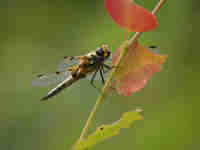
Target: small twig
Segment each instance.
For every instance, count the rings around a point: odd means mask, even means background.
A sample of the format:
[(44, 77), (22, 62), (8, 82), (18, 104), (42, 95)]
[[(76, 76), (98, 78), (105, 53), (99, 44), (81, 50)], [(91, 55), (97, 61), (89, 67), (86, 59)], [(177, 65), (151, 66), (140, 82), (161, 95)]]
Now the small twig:
[[(80, 136), (79, 141), (82, 140), (91, 122), (93, 118), (95, 113), (96, 113), (98, 107), (101, 103), (105, 95), (107, 88), (108, 88), (111, 81), (115, 73), (115, 71), (117, 67), (113, 69), (106, 82), (102, 90), (102, 92), (98, 98), (95, 105), (94, 106), (84, 127), (82, 131)], [(136, 42), (139, 37), (140, 36), (142, 32), (136, 32), (134, 36), (132, 37), (128, 43), (128, 45), (131, 45)], [(162, 6), (166, 0), (160, 0), (157, 4), (153, 11), (152, 10), (152, 14), (154, 14), (155, 15)], [(116, 64), (116, 66), (120, 66), (118, 65), (120, 64), (123, 57), (125, 56), (126, 52), (122, 52), (119, 59), (118, 60)]]

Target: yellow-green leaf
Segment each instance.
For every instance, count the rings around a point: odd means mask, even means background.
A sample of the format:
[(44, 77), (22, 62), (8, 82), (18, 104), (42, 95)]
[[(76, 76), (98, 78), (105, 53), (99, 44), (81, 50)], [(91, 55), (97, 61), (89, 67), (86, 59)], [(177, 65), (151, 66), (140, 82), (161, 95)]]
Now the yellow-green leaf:
[(95, 132), (91, 134), (86, 138), (82, 140), (77, 142), (73, 147), (73, 150), (85, 150), (101, 142), (102, 142), (107, 139), (111, 138), (113, 136), (118, 135), (121, 129), (124, 128), (129, 128), (134, 122), (134, 121), (138, 120), (142, 120), (143, 118), (143, 116), (139, 113), (143, 110), (137, 110), (135, 111), (127, 112), (122, 115), (121, 119), (109, 125), (102, 125), (97, 128)]

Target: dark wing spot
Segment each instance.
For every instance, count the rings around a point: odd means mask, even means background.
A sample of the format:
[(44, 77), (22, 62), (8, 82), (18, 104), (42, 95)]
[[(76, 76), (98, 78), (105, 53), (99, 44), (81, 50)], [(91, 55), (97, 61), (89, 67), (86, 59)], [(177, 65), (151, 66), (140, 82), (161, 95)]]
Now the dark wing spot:
[(57, 75), (61, 73), (59, 72), (58, 70), (56, 73)]
[(75, 58), (72, 56), (65, 56), (64, 59), (74, 60), (73, 59)]
[(75, 58), (72, 56), (71, 55), (70, 60), (73, 60)]
[(149, 48), (153, 48), (151, 49), (157, 48), (157, 46), (149, 46)]
[(99, 128), (101, 131), (105, 129), (104, 128), (103, 126)]
[(40, 78), (44, 76), (44, 74), (38, 74), (37, 77)]

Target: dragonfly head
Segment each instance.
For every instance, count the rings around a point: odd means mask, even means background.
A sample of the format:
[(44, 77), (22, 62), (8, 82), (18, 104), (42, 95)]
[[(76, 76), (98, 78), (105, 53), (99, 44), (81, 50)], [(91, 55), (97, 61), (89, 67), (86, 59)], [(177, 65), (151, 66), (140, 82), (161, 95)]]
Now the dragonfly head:
[(104, 60), (108, 58), (109, 58), (109, 57), (111, 54), (111, 52), (107, 44), (102, 44), (98, 49), (97, 47), (96, 53), (97, 55), (104, 58)]

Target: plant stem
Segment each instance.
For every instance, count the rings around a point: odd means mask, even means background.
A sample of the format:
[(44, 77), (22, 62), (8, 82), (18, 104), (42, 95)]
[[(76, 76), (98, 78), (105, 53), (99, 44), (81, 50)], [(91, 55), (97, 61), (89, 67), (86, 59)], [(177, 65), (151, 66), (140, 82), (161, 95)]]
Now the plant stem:
[[(126, 53), (125, 48), (124, 50), (121, 54), (119, 59), (118, 60), (116, 64), (116, 66), (112, 71), (107, 80), (102, 90), (102, 92), (98, 98), (95, 105), (94, 106), (92, 110), (84, 127), (82, 131), (80, 136), (79, 141), (82, 140), (91, 122), (94, 117), (95, 113), (96, 113), (97, 109), (101, 103), (106, 93), (107, 88), (108, 88), (111, 81), (115, 73), (116, 68), (118, 67), (121, 62), (122, 58), (124, 57)], [(142, 32), (136, 32), (132, 38), (128, 41), (128, 45), (131, 45), (136, 42), (139, 37), (140, 36)], [(152, 14), (154, 14), (155, 15), (165, 2), (167, 0), (160, 0), (157, 4), (153, 11), (152, 10)]]
[[(155, 15), (158, 11), (164, 4), (166, 1), (167, 0), (160, 0), (155, 7), (152, 12), (153, 15)], [(137, 41), (137, 40), (142, 33), (143, 32), (136, 32), (133, 37), (129, 40), (128, 44), (130, 45)]]

